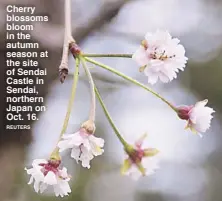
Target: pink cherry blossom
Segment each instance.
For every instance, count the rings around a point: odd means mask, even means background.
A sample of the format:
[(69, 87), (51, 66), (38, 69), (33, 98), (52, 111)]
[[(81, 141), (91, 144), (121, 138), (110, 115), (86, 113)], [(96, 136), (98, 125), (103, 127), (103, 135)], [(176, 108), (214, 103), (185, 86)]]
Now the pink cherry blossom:
[(80, 161), (82, 162), (82, 166), (88, 168), (89, 170), (90, 166), (90, 161), (96, 156), (103, 155), (101, 154), (105, 151), (101, 148), (104, 146), (104, 139), (95, 137), (92, 133), (88, 133), (85, 128), (80, 128), (80, 130), (73, 134), (65, 135), (64, 135), (62, 140), (58, 143), (59, 151), (61, 152), (68, 149), (72, 149), (71, 153), (71, 157), (75, 159), (77, 162)]
[(67, 174), (67, 170), (64, 166), (61, 170), (61, 168), (59, 168), (60, 164), (60, 161), (54, 161), (50, 160), (48, 161), (44, 159), (35, 159), (32, 164), (32, 168), (29, 169), (25, 168), (25, 171), (26, 169), (28, 175), (31, 175), (30, 180), (27, 184), (32, 184), (34, 181), (34, 190), (37, 192), (43, 193), (49, 186), (53, 186), (55, 195), (63, 197), (63, 196), (68, 195), (71, 191), (70, 187), (68, 183), (70, 179), (69, 175)]
[(136, 180), (141, 176), (145, 176), (153, 174), (158, 167), (158, 162), (157, 158), (153, 157), (159, 152), (157, 149), (153, 148), (143, 148), (143, 142), (146, 136), (147, 135), (143, 135), (133, 146), (128, 147), (128, 149), (126, 149), (127, 158), (126, 158), (122, 167), (122, 172), (123, 174), (131, 176), (132, 178)]
[(136, 61), (142, 68), (141, 68), (144, 72), (144, 73), (148, 78), (148, 82), (151, 84), (155, 84), (159, 80), (165, 83), (172, 81), (176, 77), (179, 70), (183, 71), (188, 59), (185, 55), (185, 50), (183, 46), (179, 43), (180, 41), (176, 38), (172, 38), (170, 34), (166, 31), (159, 31), (159, 30), (154, 33), (147, 33), (144, 40), (138, 50), (133, 54), (132, 59)]
[(184, 120), (187, 120), (187, 128), (189, 128), (193, 131), (200, 134), (206, 132), (206, 130), (210, 128), (211, 121), (213, 117), (212, 115), (215, 111), (211, 108), (207, 106), (206, 105), (208, 101), (209, 100), (198, 101), (194, 106), (181, 106), (177, 108), (179, 117)]

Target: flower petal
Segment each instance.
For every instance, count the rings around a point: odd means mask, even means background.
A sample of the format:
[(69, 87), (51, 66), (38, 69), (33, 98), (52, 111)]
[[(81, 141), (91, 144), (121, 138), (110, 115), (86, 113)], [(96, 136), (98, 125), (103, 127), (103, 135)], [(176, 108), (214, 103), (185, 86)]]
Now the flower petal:
[(44, 183), (48, 184), (49, 185), (53, 185), (57, 184), (57, 179), (55, 174), (51, 171), (49, 171), (45, 177), (44, 179)]
[(148, 64), (149, 60), (148, 55), (147, 57), (146, 49), (145, 51), (144, 47), (140, 46), (138, 50), (133, 54), (132, 59), (138, 63), (138, 65), (143, 66), (147, 64)]

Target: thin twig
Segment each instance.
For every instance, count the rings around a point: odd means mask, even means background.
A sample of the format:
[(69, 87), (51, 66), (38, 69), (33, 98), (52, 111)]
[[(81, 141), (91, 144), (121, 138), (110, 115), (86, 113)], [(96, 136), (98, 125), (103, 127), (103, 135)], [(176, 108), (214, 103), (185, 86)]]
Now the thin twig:
[(71, 43), (75, 43), (75, 41), (72, 36), (71, 27), (71, 1), (69, 0), (64, 0), (65, 6), (64, 5), (65, 19), (65, 24), (64, 39), (63, 50), (62, 59), (61, 63), (59, 67), (59, 71), (60, 79), (61, 83), (63, 83), (65, 79), (68, 74), (68, 63), (69, 47)]

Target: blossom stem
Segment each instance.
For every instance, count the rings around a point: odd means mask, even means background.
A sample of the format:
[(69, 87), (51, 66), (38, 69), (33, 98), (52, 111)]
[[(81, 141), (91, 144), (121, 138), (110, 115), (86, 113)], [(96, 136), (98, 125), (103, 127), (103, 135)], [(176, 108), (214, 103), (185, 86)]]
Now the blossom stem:
[(83, 57), (113, 57), (128, 58), (132, 58), (132, 54), (82, 54)]
[(69, 119), (71, 112), (75, 97), (77, 86), (78, 80), (79, 70), (79, 66), (80, 62), (79, 58), (76, 58), (76, 65), (74, 74), (72, 87), (71, 91), (71, 95), (69, 101), (66, 114), (63, 126), (61, 132), (60, 136), (61, 138), (63, 134), (64, 134), (66, 130), (68, 125)]
[[(71, 91), (71, 95), (69, 101), (66, 114), (63, 125), (59, 138), (58, 142), (59, 141), (60, 141), (67, 128), (71, 112), (75, 97), (77, 86), (78, 81), (79, 69), (80, 59), (78, 58), (76, 58), (76, 63), (75, 70), (74, 74), (72, 87)], [(58, 158), (59, 156), (59, 150), (57, 146), (52, 153), (50, 157), (52, 159)]]
[(115, 125), (105, 105), (97, 88), (95, 87), (97, 86), (94, 87), (96, 95), (101, 105), (106, 116), (108, 120), (116, 135), (126, 150), (129, 146), (128, 144), (121, 135), (119, 131)]
[(177, 112), (177, 109), (169, 102), (159, 94), (154, 91), (148, 87), (134, 79), (126, 75), (119, 71), (104, 64), (89, 58), (85, 57), (85, 60), (89, 62), (99, 66), (119, 76), (125, 79), (142, 88), (151, 93), (155, 96), (160, 99), (164, 102), (172, 109), (176, 112)]
[(91, 104), (89, 116), (89, 121), (90, 119), (93, 123), (95, 120), (96, 104), (96, 101), (94, 88), (95, 88), (93, 79), (88, 67), (86, 64), (85, 60), (81, 55), (80, 58), (84, 69), (88, 78), (90, 87), (91, 99)]

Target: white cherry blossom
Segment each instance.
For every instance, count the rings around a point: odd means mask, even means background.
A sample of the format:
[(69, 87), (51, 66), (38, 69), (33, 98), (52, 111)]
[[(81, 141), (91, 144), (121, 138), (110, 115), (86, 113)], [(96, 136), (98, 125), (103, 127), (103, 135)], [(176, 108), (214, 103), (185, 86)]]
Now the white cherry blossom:
[(185, 50), (183, 46), (178, 42), (180, 42), (177, 38), (173, 38), (167, 31), (161, 31), (159, 30), (154, 33), (147, 33), (144, 40), (138, 50), (133, 54), (132, 59), (136, 61), (142, 67), (140, 68), (148, 78), (148, 82), (151, 84), (155, 84), (159, 80), (165, 83), (172, 81), (173, 79), (177, 77), (177, 73), (181, 70), (183, 71), (188, 60), (185, 54)]
[(186, 120), (187, 120), (187, 127), (185, 128), (189, 128), (193, 131), (197, 133), (199, 133), (200, 136), (202, 136), (201, 133), (203, 133), (210, 128), (211, 121), (213, 117), (212, 115), (215, 111), (211, 108), (207, 106), (206, 105), (208, 101), (209, 100), (198, 101), (194, 106), (181, 106), (177, 108), (178, 110), (178, 115), (181, 119)]
[(30, 179), (28, 183), (28, 184), (32, 184), (34, 181), (34, 189), (38, 194), (38, 192), (43, 193), (49, 186), (53, 186), (54, 192), (56, 196), (60, 196), (62, 197), (67, 195), (72, 192), (68, 183), (70, 179), (69, 175), (67, 174), (67, 170), (64, 166), (61, 170), (59, 167), (60, 163), (60, 161), (52, 161), (50, 160), (48, 161), (44, 159), (35, 159), (32, 164), (32, 168), (29, 169), (25, 168), (25, 171), (26, 169), (28, 175), (31, 175)]
[(71, 157), (75, 159), (77, 162), (80, 161), (82, 162), (82, 166), (88, 168), (89, 170), (90, 166), (90, 161), (96, 156), (103, 155), (101, 154), (105, 151), (101, 148), (104, 146), (104, 141), (102, 138), (98, 138), (93, 135), (88, 133), (85, 128), (80, 128), (78, 132), (71, 134), (63, 136), (63, 140), (62, 140), (58, 143), (59, 151), (61, 152), (68, 149), (72, 149), (71, 153)]
[(147, 176), (152, 174), (156, 171), (155, 170), (159, 168), (158, 163), (158, 158), (153, 156), (156, 156), (159, 152), (157, 149), (153, 148), (142, 148), (143, 142), (146, 136), (147, 135), (144, 135), (132, 146), (127, 150), (126, 149), (127, 156), (122, 167), (122, 173), (131, 177), (135, 180), (139, 179), (142, 176)]

